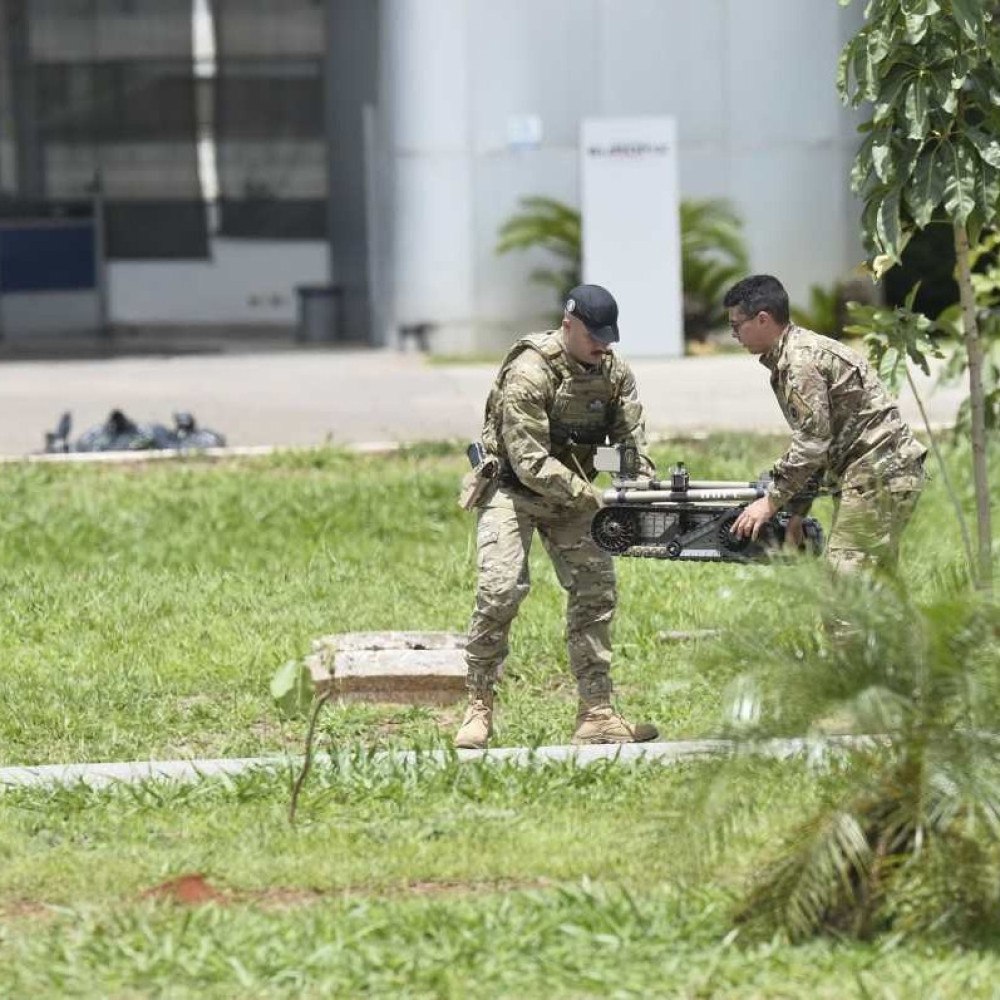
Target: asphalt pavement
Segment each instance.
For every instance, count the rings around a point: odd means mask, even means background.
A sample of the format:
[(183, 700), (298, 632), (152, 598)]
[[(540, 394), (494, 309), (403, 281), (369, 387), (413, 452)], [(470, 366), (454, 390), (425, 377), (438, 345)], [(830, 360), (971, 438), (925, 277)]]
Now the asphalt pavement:
[[(222, 432), (231, 446), (297, 446), (469, 439), (478, 435), (485, 397), (496, 369), (492, 364), (435, 364), (416, 352), (251, 344), (242, 350), (230, 348), (212, 353), (148, 354), (71, 360), (0, 360), (0, 455), (17, 456), (39, 451), (62, 411), (72, 412), (73, 436), (104, 419), (116, 407), (137, 421), (170, 422), (174, 410), (192, 411), (200, 424)], [(740, 352), (676, 359), (635, 359), (633, 365), (647, 416), (647, 429), (655, 436), (704, 433), (718, 430), (783, 432), (787, 429), (771, 394), (766, 372), (755, 359)], [(943, 387), (920, 375), (918, 383), (932, 426), (950, 425), (966, 390), (962, 386)], [(903, 415), (916, 428), (922, 424), (913, 396), (906, 390), (900, 398)]]

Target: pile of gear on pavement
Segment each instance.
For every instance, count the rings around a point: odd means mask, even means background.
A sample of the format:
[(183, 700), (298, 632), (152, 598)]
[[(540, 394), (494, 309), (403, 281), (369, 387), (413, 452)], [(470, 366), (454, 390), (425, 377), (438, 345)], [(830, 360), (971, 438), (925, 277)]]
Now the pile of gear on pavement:
[(193, 415), (187, 412), (173, 413), (174, 424), (172, 428), (160, 423), (136, 423), (120, 410), (113, 409), (105, 422), (88, 429), (71, 442), (72, 417), (68, 411), (62, 415), (54, 432), (45, 433), (44, 453), (63, 453), (162, 450), (188, 451), (224, 447), (227, 441), (223, 435), (213, 430), (199, 427)]

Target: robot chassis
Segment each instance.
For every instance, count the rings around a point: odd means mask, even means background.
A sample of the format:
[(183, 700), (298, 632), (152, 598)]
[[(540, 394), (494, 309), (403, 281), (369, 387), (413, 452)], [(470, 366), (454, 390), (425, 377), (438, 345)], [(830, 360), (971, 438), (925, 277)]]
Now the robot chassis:
[[(635, 478), (635, 454), (621, 445), (598, 448), (595, 464), (599, 470), (613, 472), (613, 486), (604, 492), (603, 506), (592, 519), (591, 534), (598, 547), (614, 556), (709, 562), (763, 562), (782, 552), (789, 516), (783, 511), (762, 526), (757, 539), (737, 538), (730, 530), (741, 511), (752, 501), (765, 495), (770, 481), (766, 476), (752, 482), (691, 480), (683, 462), (675, 465), (668, 480)], [(803, 519), (804, 540), (799, 550), (815, 556), (822, 553), (824, 544), (823, 528), (814, 517)]]

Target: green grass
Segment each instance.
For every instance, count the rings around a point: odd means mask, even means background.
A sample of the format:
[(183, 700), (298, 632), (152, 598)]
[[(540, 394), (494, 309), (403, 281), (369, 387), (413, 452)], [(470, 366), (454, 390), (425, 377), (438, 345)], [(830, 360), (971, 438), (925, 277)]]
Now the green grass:
[[(799, 947), (743, 940), (731, 932), (731, 904), (748, 860), (767, 843), (770, 828), (789, 821), (829, 776), (810, 774), (801, 764), (751, 763), (742, 777), (767, 816), (717, 871), (698, 866), (690, 811), (698, 803), (699, 768), (557, 764), (535, 769), (454, 761), (403, 768), (356, 753), (314, 774), (297, 828), (286, 824), (287, 786), (281, 775), (255, 774), (197, 784), (8, 793), (0, 826), (0, 996), (26, 996), (379, 996), (460, 997), (477, 988), (497, 997), (706, 996), (989, 996), (1000, 961), (985, 945), (959, 950), (947, 942), (816, 943)], [(191, 872), (203, 874), (217, 898), (203, 906), (184, 906), (150, 890)]]
[[(0, 695), (8, 709), (0, 720), (0, 764), (37, 764), (69, 761), (251, 755), (279, 750), (301, 737), (275, 716), (266, 691), (269, 678), (282, 661), (303, 656), (317, 635), (364, 629), (465, 629), (474, 590), (473, 519), (454, 504), (455, 483), (465, 461), (457, 448), (412, 448), (397, 458), (351, 456), (331, 449), (219, 466), (192, 460), (180, 466), (155, 464), (137, 469), (19, 466), (7, 469), (0, 490), (7, 523), (0, 545), (0, 582), (6, 598), (0, 613)], [(629, 710), (655, 714), (672, 737), (706, 733), (714, 723), (713, 680), (692, 668), (688, 650), (658, 645), (657, 629), (719, 624), (747, 572), (728, 568), (626, 562), (620, 565), (621, 605), (617, 628), (617, 677)], [(498, 741), (515, 744), (564, 741), (572, 721), (572, 692), (562, 634), (563, 594), (539, 545), (533, 557), (534, 590), (515, 627)], [(435, 743), (454, 719), (424, 710), (377, 711), (358, 706), (329, 712), (325, 722), (337, 738), (383, 744)], [(682, 453), (697, 474), (745, 476), (765, 466), (779, 444), (754, 440), (750, 456), (736, 438), (673, 447), (667, 461)]]
[[(697, 812), (703, 767), (550, 766), (536, 770), (445, 762), (398, 768), (373, 754), (389, 747), (446, 747), (458, 710), (354, 706), (327, 710), (320, 739), (343, 756), (309, 777), (294, 830), (287, 823), (289, 776), (281, 773), (183, 785), (7, 791), (0, 802), (0, 996), (558, 996), (992, 996), (1000, 970), (989, 940), (965, 952), (934, 940), (798, 947), (729, 939), (731, 905), (756, 857), (812, 800), (829, 777), (794, 765), (758, 764), (746, 771), (746, 791), (765, 815), (711, 871), (699, 864)], [(268, 679), (281, 662), (304, 655), (316, 635), (364, 629), (465, 629), (474, 587), (472, 520), (453, 501), (464, 459), (458, 447), (429, 445), (391, 457), (359, 457), (329, 449), (219, 465), (196, 460), (134, 468), (9, 467), (0, 483), (6, 529), (0, 542), (0, 577), (5, 593), (0, 624), (0, 764), (264, 754), (301, 746), (304, 723), (278, 719), (267, 694)], [(665, 645), (655, 639), (659, 629), (733, 628), (752, 620), (780, 631), (793, 574), (782, 568), (621, 561), (615, 668), (620, 700), (629, 713), (656, 721), (668, 738), (718, 733), (722, 692), (747, 664), (719, 655), (720, 643)], [(532, 561), (534, 588), (516, 623), (501, 703), (497, 742), (512, 745), (566, 742), (575, 705), (562, 636), (563, 595), (539, 545)], [(661, 468), (683, 458), (697, 478), (751, 478), (779, 454), (783, 439), (718, 436), (659, 447)], [(932, 589), (939, 567), (959, 560), (958, 533), (937, 478), (922, 501), (906, 544), (907, 579), (918, 592)], [(149, 898), (146, 890), (190, 872), (203, 874), (221, 897), (193, 909)], [(952, 471), (964, 496), (971, 494), (968, 455), (957, 454)]]

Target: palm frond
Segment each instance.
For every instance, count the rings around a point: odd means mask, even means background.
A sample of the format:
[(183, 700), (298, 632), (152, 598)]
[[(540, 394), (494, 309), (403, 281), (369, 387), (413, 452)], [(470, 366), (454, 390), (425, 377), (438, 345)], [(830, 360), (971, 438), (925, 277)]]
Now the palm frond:
[(542, 247), (567, 260), (578, 270), (581, 253), (581, 221), (579, 212), (551, 198), (535, 196), (520, 199), (521, 211), (510, 218), (499, 228), (496, 252), (501, 254), (516, 250), (524, 250), (536, 247)]
[[(749, 270), (749, 263), (740, 219), (728, 202), (719, 199), (681, 200), (680, 207), (682, 284), (685, 302), (686, 331), (693, 334), (721, 322), (724, 316), (720, 302), (725, 289)], [(495, 249), (498, 254), (536, 249), (548, 251), (567, 263), (562, 272), (576, 276), (575, 280), (559, 287), (560, 298), (579, 281), (582, 252), (581, 219), (579, 211), (553, 198), (542, 196), (528, 196), (520, 199), (519, 210), (499, 227)], [(531, 279), (556, 288), (560, 284), (552, 279), (553, 270), (539, 269)]]
[[(917, 601), (899, 580), (839, 576), (788, 566), (781, 586), (765, 578), (755, 589), (754, 599), (763, 606), (793, 591), (796, 601), (783, 600), (780, 628), (751, 601), (744, 616), (727, 629), (727, 658), (744, 666), (726, 690), (726, 732), (738, 740), (800, 733), (840, 712), (856, 731), (887, 734), (889, 743), (842, 759), (842, 792), (819, 805), (810, 818), (783, 838), (774, 858), (755, 880), (739, 916), (800, 937), (831, 927), (839, 932), (865, 935), (900, 913), (914, 926), (924, 899), (938, 898), (931, 878), (921, 883), (920, 868), (947, 853), (957, 866), (966, 858), (980, 888), (948, 906), (949, 922), (965, 921), (1000, 884), (1000, 736), (993, 731), (1000, 712), (1000, 603), (962, 586), (959, 577), (947, 573), (940, 591)], [(965, 878), (960, 866), (953, 877)]]
[(793, 939), (808, 937), (826, 924), (838, 919), (839, 914), (858, 896), (861, 886), (867, 883), (872, 862), (872, 852), (861, 823), (847, 811), (838, 810), (813, 819), (798, 827), (785, 843), (779, 857), (762, 874), (737, 915), (739, 921), (757, 925), (769, 931), (783, 927)]

